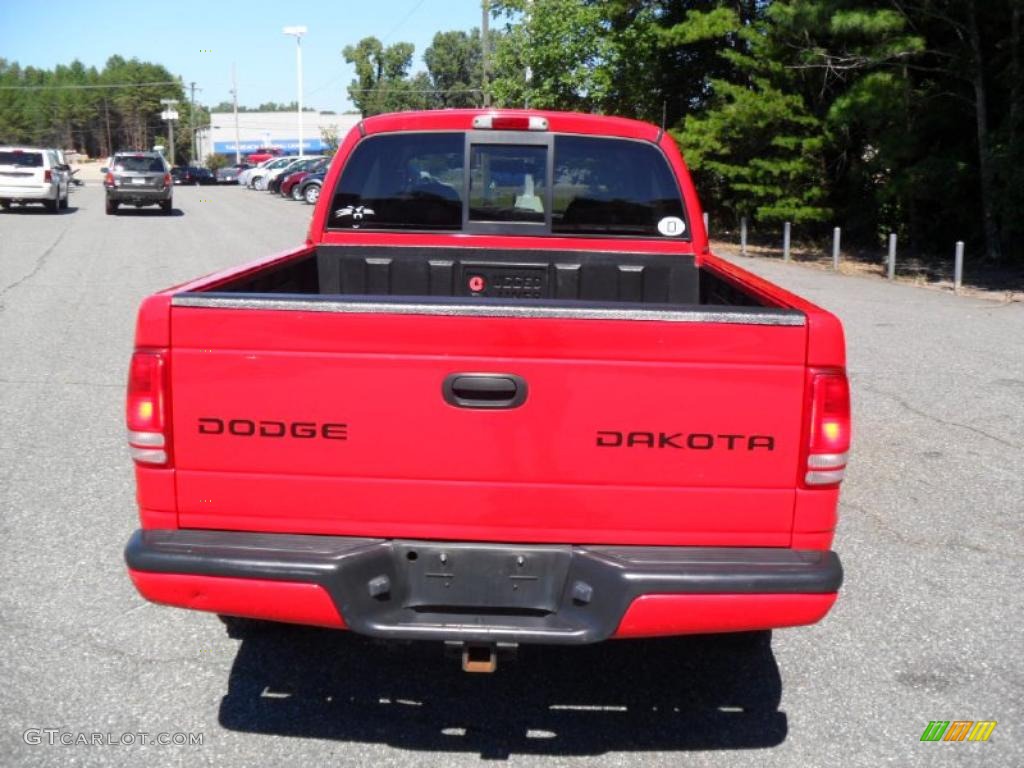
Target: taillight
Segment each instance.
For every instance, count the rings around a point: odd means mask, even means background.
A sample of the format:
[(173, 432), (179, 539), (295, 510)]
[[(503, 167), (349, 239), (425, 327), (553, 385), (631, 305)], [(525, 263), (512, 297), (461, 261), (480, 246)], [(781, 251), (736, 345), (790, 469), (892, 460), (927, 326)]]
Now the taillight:
[(48, 183), (52, 183), (52, 170), (45, 170), (43, 178), (44, 182)]
[(108, 172), (105, 177), (105, 182), (104, 180), (105, 185), (110, 186), (115, 186), (115, 180), (114, 176), (112, 172)]
[(836, 485), (843, 480), (851, 442), (851, 414), (849, 384), (843, 371), (813, 371), (811, 381), (810, 427), (805, 483), (813, 486)]
[(161, 465), (168, 463), (169, 449), (169, 426), (167, 392), (168, 376), (166, 350), (145, 350), (135, 352), (132, 356), (128, 379), (126, 412), (129, 448), (133, 459), (140, 463)]
[(165, 173), (163, 181), (164, 186), (168, 186), (171, 185), (172, 181), (171, 176), (169, 173)]
[(546, 131), (548, 127), (548, 120), (544, 117), (532, 115), (515, 115), (487, 114), (475, 116), (472, 122), (473, 128), (478, 129), (521, 131), (525, 130), (536, 131)]

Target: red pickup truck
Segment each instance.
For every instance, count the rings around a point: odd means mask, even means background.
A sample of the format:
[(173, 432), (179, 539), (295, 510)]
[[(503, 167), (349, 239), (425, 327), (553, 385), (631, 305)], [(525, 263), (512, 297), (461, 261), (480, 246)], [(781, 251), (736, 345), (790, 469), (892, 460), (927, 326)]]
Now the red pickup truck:
[(851, 431), (843, 331), (834, 315), (711, 254), (696, 192), (675, 142), (658, 127), (627, 119), (558, 112), (449, 110), (368, 117), (345, 138), (328, 172), (304, 245), (155, 294), (140, 305), (127, 394), (128, 443), (135, 463), (141, 524), (125, 550), (130, 577), (145, 599), (234, 616), (343, 628), (381, 638), (439, 640), (462, 649), (466, 668), (493, 669), (495, 648), (524, 643), (579, 644), (617, 638), (755, 630), (814, 623), (830, 611), (843, 576), (837, 555), (830, 549)]

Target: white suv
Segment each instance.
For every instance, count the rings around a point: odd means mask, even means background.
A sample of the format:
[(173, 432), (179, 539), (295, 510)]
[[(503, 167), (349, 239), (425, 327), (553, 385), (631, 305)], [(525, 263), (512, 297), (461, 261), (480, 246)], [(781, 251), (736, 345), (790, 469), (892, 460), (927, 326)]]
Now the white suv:
[(42, 203), (51, 213), (68, 207), (70, 172), (68, 166), (61, 162), (56, 150), (37, 148), (0, 146), (0, 208), (9, 209), (12, 203)]
[(283, 168), (295, 162), (299, 158), (288, 156), (271, 159), (266, 164), (253, 169), (247, 180), (247, 186), (252, 189), (263, 191), (267, 190), (267, 184), (270, 178), (270, 173)]

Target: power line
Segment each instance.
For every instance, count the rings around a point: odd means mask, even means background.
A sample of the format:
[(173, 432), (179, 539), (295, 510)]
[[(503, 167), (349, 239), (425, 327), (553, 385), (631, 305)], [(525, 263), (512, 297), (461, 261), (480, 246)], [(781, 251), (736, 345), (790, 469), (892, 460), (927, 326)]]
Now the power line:
[(119, 88), (148, 87), (168, 85), (182, 85), (177, 81), (159, 81), (157, 82), (133, 83), (107, 84), (84, 84), (47, 85), (9, 86), (0, 86), (0, 90), (35, 90), (96, 89)]
[(382, 43), (386, 42), (389, 38), (403, 26), (409, 19), (423, 4), (424, 0), (419, 0), (404, 17), (381, 39)]

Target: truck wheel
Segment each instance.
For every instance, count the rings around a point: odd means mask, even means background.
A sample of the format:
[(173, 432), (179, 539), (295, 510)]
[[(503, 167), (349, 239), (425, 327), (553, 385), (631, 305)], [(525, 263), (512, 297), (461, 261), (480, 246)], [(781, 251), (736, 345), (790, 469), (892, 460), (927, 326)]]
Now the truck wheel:
[(173, 205), (172, 201), (161, 201), (159, 205), (163, 213), (167, 215), (171, 214), (173, 210)]
[(63, 210), (67, 210), (69, 206), (69, 190), (65, 195), (60, 201), (59, 207)]
[(118, 203), (115, 202), (108, 199), (106, 202), (106, 214), (110, 215), (114, 215), (118, 208)]
[(59, 208), (59, 198), (52, 200), (45, 200), (44, 205), (47, 210), (52, 213), (56, 213)]
[(309, 204), (314, 205), (318, 200), (320, 193), (320, 185), (312, 184), (305, 188), (304, 195), (305, 201)]

